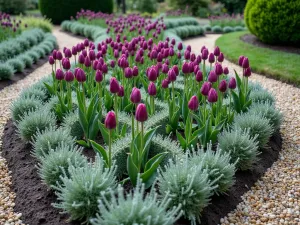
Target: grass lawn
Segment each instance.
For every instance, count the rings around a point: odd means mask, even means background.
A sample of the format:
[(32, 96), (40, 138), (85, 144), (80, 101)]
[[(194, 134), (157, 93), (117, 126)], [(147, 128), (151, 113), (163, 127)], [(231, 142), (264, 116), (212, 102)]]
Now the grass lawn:
[(227, 59), (235, 63), (238, 63), (238, 59), (240, 55), (248, 56), (252, 70), (253, 71), (277, 79), (290, 83), (292, 83), (298, 86), (300, 85), (300, 55), (278, 51), (272, 50), (267, 48), (263, 48), (251, 45), (244, 42), (239, 38), (244, 35), (250, 32), (245, 31), (241, 32), (235, 32), (223, 35), (216, 40), (216, 45), (219, 46), (222, 51)]

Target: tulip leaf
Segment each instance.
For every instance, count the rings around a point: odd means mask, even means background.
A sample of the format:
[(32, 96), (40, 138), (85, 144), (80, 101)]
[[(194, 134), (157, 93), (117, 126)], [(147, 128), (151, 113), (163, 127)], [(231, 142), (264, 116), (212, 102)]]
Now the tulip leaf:
[(87, 148), (89, 148), (90, 147), (86, 141), (82, 140), (75, 141), (78, 143), (78, 144)]
[(103, 147), (94, 141), (92, 140), (90, 140), (90, 142), (94, 151), (99, 154), (100, 154), (100, 155), (104, 160), (106, 163), (107, 166), (109, 162), (108, 161), (108, 157), (107, 153)]
[(51, 95), (55, 95), (56, 93), (53, 87), (52, 87), (48, 84), (44, 82), (44, 84), (48, 91)]
[(99, 128), (104, 141), (108, 146), (109, 143), (109, 133), (107, 129), (104, 124), (102, 124), (99, 120), (98, 122), (98, 126)]
[(179, 142), (181, 146), (185, 151), (186, 148), (186, 141), (178, 131), (176, 129), (176, 135)]
[(127, 158), (127, 168), (128, 174), (130, 178), (132, 185), (134, 186), (136, 185), (137, 177), (139, 172), (137, 167), (134, 163), (131, 155), (130, 153)]

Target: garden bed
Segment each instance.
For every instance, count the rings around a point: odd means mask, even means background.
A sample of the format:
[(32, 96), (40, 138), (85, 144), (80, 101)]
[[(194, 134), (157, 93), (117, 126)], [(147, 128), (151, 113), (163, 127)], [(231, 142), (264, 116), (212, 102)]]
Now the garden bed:
[[(36, 168), (37, 160), (31, 156), (31, 145), (25, 144), (17, 134), (16, 128), (10, 119), (5, 127), (4, 134), (2, 138), (3, 146), (3, 155), (7, 160), (9, 168), (12, 173), (13, 188), (16, 194), (15, 204), (16, 202), (15, 210), (22, 213), (22, 219), (24, 223), (32, 225), (39, 224), (47, 225), (81, 224), (77, 222), (70, 223), (66, 222), (67, 216), (58, 213), (60, 210), (50, 206), (57, 199), (52, 191), (48, 190), (46, 185), (42, 184)], [(235, 208), (238, 203), (241, 202), (241, 197), (264, 173), (277, 159), (280, 151), (282, 142), (279, 131), (272, 136), (269, 143), (269, 147), (262, 152), (259, 163), (254, 165), (253, 171), (237, 171), (235, 175), (236, 179), (235, 185), (230, 189), (227, 195), (217, 196), (213, 196), (211, 204), (205, 208), (201, 220), (203, 224), (217, 224), (222, 217)], [(176, 224), (189, 224), (188, 220), (179, 220)]]
[(290, 53), (299, 54), (300, 54), (300, 48), (298, 47), (283, 45), (272, 45), (261, 42), (255, 35), (251, 34), (247, 34), (242, 36), (241, 35), (240, 39), (245, 42), (251, 44), (255, 46), (272, 49), (273, 50), (281, 51)]

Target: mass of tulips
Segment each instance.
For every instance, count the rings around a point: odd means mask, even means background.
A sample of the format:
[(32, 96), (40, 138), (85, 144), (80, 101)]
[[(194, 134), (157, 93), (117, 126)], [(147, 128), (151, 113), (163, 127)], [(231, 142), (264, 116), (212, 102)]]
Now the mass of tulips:
[[(217, 46), (211, 53), (205, 46), (192, 52), (191, 47), (178, 43), (173, 39), (162, 40), (158, 31), (164, 27), (162, 22), (149, 23), (136, 15), (107, 21), (109, 29), (114, 33), (113, 38), (108, 38), (104, 41), (96, 44), (87, 39), (69, 49), (64, 47), (63, 52), (55, 51), (49, 58), (49, 62), (52, 66), (53, 84), (45, 84), (51, 93), (57, 95), (59, 102), (56, 108), (56, 116), (61, 120), (77, 103), (80, 122), (84, 132), (84, 139), (77, 142), (86, 147), (91, 147), (101, 155), (110, 169), (112, 163), (111, 145), (116, 140), (123, 137), (130, 131), (132, 142), (128, 156), (127, 168), (129, 177), (124, 182), (130, 179), (134, 185), (137, 181), (138, 174), (141, 173), (141, 179), (146, 183), (150, 177), (148, 173), (155, 173), (160, 161), (164, 158), (164, 152), (148, 159), (149, 146), (152, 137), (157, 132), (157, 128), (147, 128), (144, 123), (157, 113), (156, 101), (161, 101), (168, 104), (169, 112), (169, 119), (164, 134), (171, 135), (178, 140), (183, 149), (196, 149), (211, 142), (216, 142), (218, 133), (232, 121), (236, 112), (241, 112), (251, 104), (248, 98), (248, 77), (252, 74), (248, 58), (243, 56), (239, 58), (239, 63), (243, 70), (241, 78), (236, 74), (229, 77), (230, 70), (223, 63), (225, 57)], [(126, 112), (131, 118), (131, 126), (119, 123), (118, 117), (120, 112)], [(96, 141), (96, 137), (100, 132), (108, 148), (108, 152)], [(146, 31), (145, 36), (139, 34), (142, 28)], [(130, 38), (124, 34), (136, 34), (137, 36)], [(148, 35), (153, 30), (153, 38)]]
[[(21, 30), (20, 28), (22, 24), (22, 21), (20, 20), (12, 19), (10, 15), (6, 13), (4, 13), (0, 11), (0, 42), (7, 39), (7, 38), (16, 36), (18, 34), (22, 31)], [(24, 26), (27, 27), (26, 23)]]

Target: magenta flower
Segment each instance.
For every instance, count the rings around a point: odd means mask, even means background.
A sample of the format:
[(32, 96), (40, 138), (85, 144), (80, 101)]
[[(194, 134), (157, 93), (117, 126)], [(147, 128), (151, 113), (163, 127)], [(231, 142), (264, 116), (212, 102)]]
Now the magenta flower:
[(223, 62), (224, 60), (224, 54), (221, 52), (217, 59), (219, 63), (220, 62)]
[(203, 81), (203, 75), (201, 71), (199, 70), (198, 70), (195, 77), (196, 81), (199, 82)]
[(217, 63), (216, 62), (215, 69), (215, 73), (219, 76), (223, 74), (223, 69), (221, 64)]
[(213, 88), (212, 87), (209, 91), (208, 96), (208, 98), (207, 98), (210, 103), (212, 103), (217, 102), (218, 98), (218, 96), (217, 91)]
[(239, 58), (239, 62), (238, 60), (240, 66), (242, 66), (244, 58), (246, 57), (244, 56), (240, 56)]
[(132, 78), (133, 74), (132, 73), (132, 69), (130, 67), (126, 67), (128, 68), (125, 68), (124, 73), (125, 73), (125, 77), (128, 78)]
[(214, 50), (214, 53), (212, 53), (216, 56), (219, 56), (220, 54), (220, 49), (217, 45)]
[(124, 88), (121, 84), (119, 89), (118, 96), (120, 97), (124, 97)]
[(245, 69), (244, 76), (249, 77), (251, 76), (251, 67), (249, 67)]
[(135, 77), (138, 76), (139, 72), (138, 67), (136, 66), (134, 66), (132, 70), (133, 77), (134, 75)]
[(74, 79), (74, 75), (71, 71), (67, 71), (65, 74), (65, 81), (68, 82), (72, 82)]
[(155, 96), (157, 93), (156, 87), (154, 83), (152, 82), (151, 81), (148, 87), (148, 94), (151, 96)]
[(213, 53), (210, 53), (208, 59), (209, 63), (214, 63), (215, 62), (215, 58)]
[(242, 67), (245, 69), (249, 67), (249, 59), (246, 57), (245, 56), (242, 63)]
[(98, 82), (98, 83), (103, 81), (103, 75), (101, 71), (99, 70), (97, 70), (95, 77), (95, 81)]
[(184, 62), (184, 64), (182, 66), (182, 71), (185, 75), (186, 74), (190, 73), (189, 63), (188, 62)]
[(205, 47), (202, 52), (202, 58), (203, 60), (207, 60), (208, 58), (208, 54), (209, 54), (207, 49)]
[(222, 80), (220, 83), (218, 89), (219, 87), (220, 92), (224, 92), (222, 93), (226, 92), (227, 88), (227, 84), (225, 80)]
[(106, 115), (105, 122), (105, 126), (106, 128), (112, 130), (110, 129), (115, 129), (117, 124), (116, 117), (115, 113), (112, 111), (111, 111)]
[(213, 85), (209, 82), (204, 82), (201, 88), (201, 90), (200, 90), (202, 95), (207, 96), (212, 86)]
[(54, 56), (49, 56), (48, 61), (50, 65), (53, 65), (55, 62), (54, 58), (52, 57)]
[(118, 93), (120, 88), (119, 89), (119, 84), (116, 78), (114, 77), (113, 76), (110, 80), (110, 92), (114, 94)]
[(212, 70), (212, 72), (211, 70), (208, 77), (208, 81), (212, 83), (216, 82), (218, 79), (218, 77), (215, 71), (216, 70)]
[(194, 95), (194, 97), (193, 95), (188, 103), (188, 108), (193, 111), (196, 111), (197, 110), (199, 106), (199, 102), (197, 96)]
[(132, 89), (132, 91), (130, 97), (131, 102), (135, 104), (140, 103), (141, 99), (141, 94), (139, 89), (135, 87)]
[(56, 72), (56, 79), (59, 80), (63, 80), (65, 75), (64, 76), (64, 72), (60, 69), (57, 69)]
[(147, 69), (147, 75), (149, 80), (152, 81), (156, 81), (158, 74), (158, 72), (156, 66), (151, 66), (151, 67)]
[(167, 87), (168, 89), (169, 81), (166, 79), (164, 79), (162, 82), (162, 88), (166, 89)]
[(223, 71), (224, 74), (227, 75), (229, 74), (229, 70), (228, 67), (225, 67)]
[(146, 105), (142, 103), (140, 103), (137, 107), (135, 114), (135, 116), (136, 120), (140, 122), (144, 122), (148, 119), (148, 115)]
[(80, 68), (77, 68), (77, 72), (75, 73), (75, 77), (77, 81), (81, 83), (86, 81), (86, 75), (84, 71)]
[(228, 89), (235, 89), (236, 87), (236, 79), (233, 77), (231, 77), (229, 81), (228, 87), (230, 88)]

